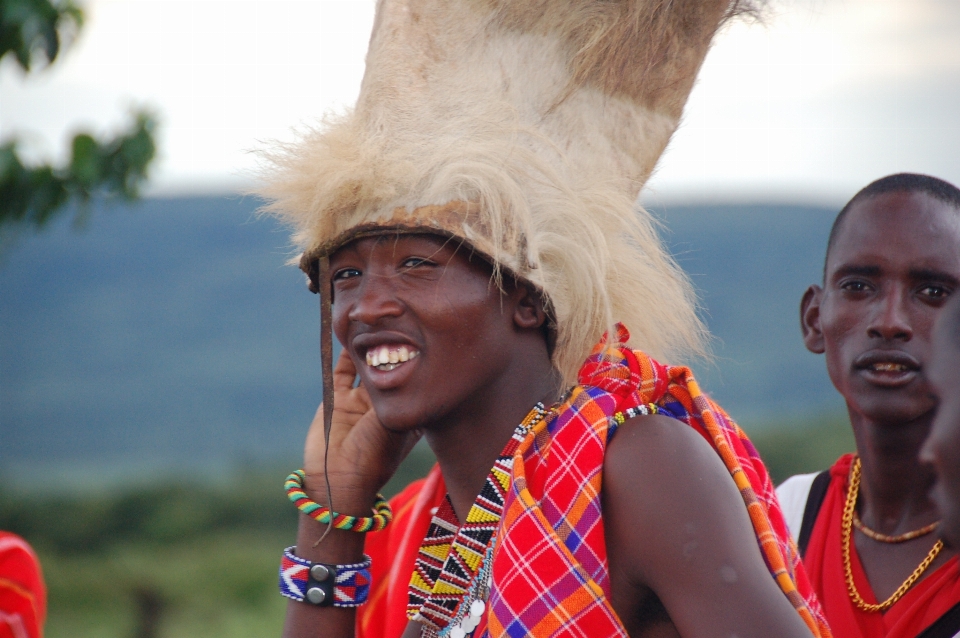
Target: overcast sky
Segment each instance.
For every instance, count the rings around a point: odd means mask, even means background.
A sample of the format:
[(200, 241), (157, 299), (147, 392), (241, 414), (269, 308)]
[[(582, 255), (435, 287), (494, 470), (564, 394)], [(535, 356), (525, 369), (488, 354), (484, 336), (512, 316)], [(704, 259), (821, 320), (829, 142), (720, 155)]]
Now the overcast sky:
[[(734, 25), (721, 33), (704, 66), (682, 124), (649, 185), (648, 199), (656, 201), (772, 200), (838, 204), (874, 178), (897, 171), (927, 172), (960, 184), (960, 3), (956, 0), (775, 0), (765, 25)], [(373, 14), (374, 0), (249, 1), (161, 0), (86, 0), (86, 27), (56, 66), (25, 78), (9, 59), (0, 67), (0, 140), (16, 133), (35, 156), (62, 157), (67, 134), (81, 128), (103, 133), (120, 125), (131, 106), (155, 109), (161, 120), (160, 157), (153, 174), (152, 193), (219, 192), (243, 187), (255, 162), (250, 152), (264, 140), (292, 138), (292, 128), (315, 120), (325, 112), (352, 104), (358, 92)]]

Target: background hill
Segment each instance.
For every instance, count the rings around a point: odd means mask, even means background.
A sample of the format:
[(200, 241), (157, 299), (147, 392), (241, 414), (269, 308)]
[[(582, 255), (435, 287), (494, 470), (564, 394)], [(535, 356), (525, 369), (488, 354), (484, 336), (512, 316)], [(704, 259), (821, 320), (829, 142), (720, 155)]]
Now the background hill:
[[(0, 466), (10, 481), (23, 482), (34, 470), (57, 471), (76, 480), (175, 470), (199, 471), (224, 464), (265, 463), (299, 458), (304, 431), (320, 398), (317, 297), (308, 293), (297, 270), (284, 264), (290, 256), (286, 233), (272, 220), (255, 216), (257, 202), (251, 198), (197, 197), (151, 200), (93, 210), (81, 228), (65, 222), (39, 235), (23, 235), (8, 242), (0, 269)], [(656, 212), (664, 222), (664, 237), (700, 290), (705, 318), (715, 336), (715, 363), (696, 365), (703, 386), (752, 432), (835, 413), (842, 407), (827, 379), (821, 359), (806, 352), (799, 337), (798, 300), (807, 285), (820, 280), (824, 247), (835, 210), (761, 204), (738, 206), (678, 206)]]

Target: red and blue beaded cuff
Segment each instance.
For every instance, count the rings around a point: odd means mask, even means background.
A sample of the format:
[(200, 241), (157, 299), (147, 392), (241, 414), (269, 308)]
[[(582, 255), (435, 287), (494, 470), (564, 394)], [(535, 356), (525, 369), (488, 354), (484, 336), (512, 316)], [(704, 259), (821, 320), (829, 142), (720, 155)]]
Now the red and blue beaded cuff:
[(371, 561), (369, 556), (364, 555), (364, 561), (356, 564), (340, 565), (330, 565), (310, 562), (293, 554), (294, 547), (289, 547), (284, 551), (279, 572), (279, 588), (282, 595), (293, 600), (320, 606), (347, 607), (356, 607), (366, 602), (369, 594), (371, 579), (370, 571)]

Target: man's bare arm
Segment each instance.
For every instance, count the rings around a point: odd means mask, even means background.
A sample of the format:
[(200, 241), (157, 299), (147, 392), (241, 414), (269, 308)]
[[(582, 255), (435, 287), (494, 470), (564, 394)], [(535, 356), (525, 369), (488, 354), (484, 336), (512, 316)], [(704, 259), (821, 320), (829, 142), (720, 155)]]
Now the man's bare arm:
[(626, 422), (610, 443), (604, 466), (604, 516), (615, 608), (629, 626), (635, 623), (637, 608), (644, 592), (654, 592), (683, 638), (729, 638), (810, 637), (810, 632), (767, 570), (742, 498), (724, 464), (710, 444), (693, 429), (666, 416), (644, 416)]

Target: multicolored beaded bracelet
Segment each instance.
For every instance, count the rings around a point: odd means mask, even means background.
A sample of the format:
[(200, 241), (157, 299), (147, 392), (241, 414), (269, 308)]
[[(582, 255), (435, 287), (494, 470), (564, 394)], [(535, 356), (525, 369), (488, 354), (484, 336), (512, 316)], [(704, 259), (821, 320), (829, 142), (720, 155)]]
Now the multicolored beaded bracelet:
[(623, 424), (626, 420), (643, 415), (658, 414), (660, 411), (657, 405), (652, 403), (647, 404), (642, 404), (634, 408), (628, 408), (622, 412), (618, 412), (612, 417), (616, 422), (619, 425)]
[(295, 555), (293, 546), (284, 550), (279, 573), (279, 586), (281, 595), (296, 601), (321, 606), (346, 607), (356, 607), (366, 602), (369, 594), (371, 579), (370, 569), (372, 562), (370, 557), (365, 555), (362, 563), (343, 565), (331, 565), (319, 563), (312, 563)]
[(300, 511), (323, 524), (329, 524), (332, 518), (334, 528), (342, 530), (361, 532), (378, 531), (386, 528), (393, 518), (393, 512), (386, 500), (381, 494), (377, 494), (377, 499), (373, 509), (375, 515), (371, 517), (357, 517), (336, 513), (310, 499), (303, 490), (303, 483), (305, 476), (304, 470), (297, 470), (289, 475), (285, 482), (284, 487), (288, 497), (297, 507)]

